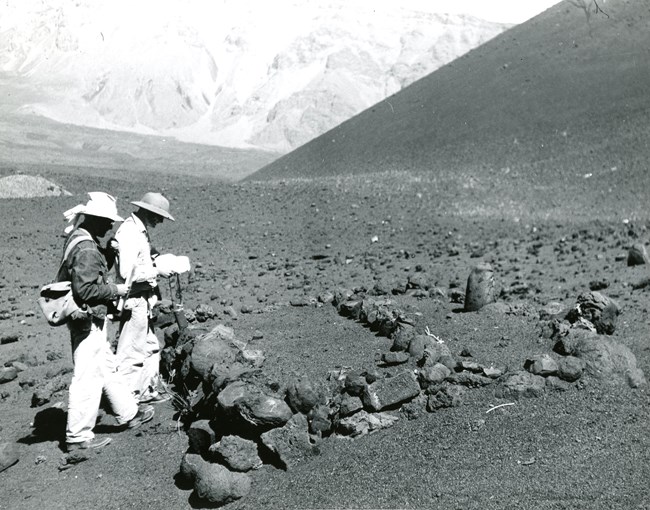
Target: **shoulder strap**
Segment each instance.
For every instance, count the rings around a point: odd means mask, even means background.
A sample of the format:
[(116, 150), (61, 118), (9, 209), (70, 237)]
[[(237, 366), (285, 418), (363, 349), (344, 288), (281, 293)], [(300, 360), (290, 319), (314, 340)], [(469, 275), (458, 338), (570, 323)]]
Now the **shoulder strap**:
[(61, 266), (63, 266), (72, 250), (76, 245), (83, 241), (89, 240), (93, 241), (92, 236), (85, 234), (76, 237), (69, 241), (65, 248), (64, 254), (61, 261)]

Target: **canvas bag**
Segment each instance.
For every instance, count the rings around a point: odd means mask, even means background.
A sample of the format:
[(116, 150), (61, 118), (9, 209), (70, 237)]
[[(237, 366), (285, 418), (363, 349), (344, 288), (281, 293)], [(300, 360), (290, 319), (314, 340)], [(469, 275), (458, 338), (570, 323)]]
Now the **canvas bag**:
[[(65, 324), (71, 314), (79, 309), (73, 297), (70, 280), (61, 282), (56, 282), (43, 286), (40, 290), (40, 296), (38, 299), (38, 303), (43, 314), (49, 325), (54, 326), (59, 326)], [(91, 236), (83, 235), (75, 238), (71, 241), (66, 248), (62, 259), (61, 266), (64, 264), (73, 247), (83, 240), (92, 240)]]

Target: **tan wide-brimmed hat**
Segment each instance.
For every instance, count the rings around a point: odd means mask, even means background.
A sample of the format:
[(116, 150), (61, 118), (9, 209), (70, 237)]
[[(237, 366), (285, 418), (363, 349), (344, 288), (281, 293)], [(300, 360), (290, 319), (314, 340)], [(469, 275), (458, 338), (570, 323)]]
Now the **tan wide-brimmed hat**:
[(152, 212), (164, 218), (175, 221), (173, 217), (169, 212), (169, 202), (161, 193), (149, 192), (144, 195), (140, 201), (133, 201), (132, 204)]
[(83, 206), (79, 212), (85, 215), (90, 215), (109, 219), (115, 222), (120, 222), (124, 219), (118, 215), (116, 204), (116, 199), (112, 196), (103, 192), (89, 192), (88, 194), (90, 198), (87, 203)]

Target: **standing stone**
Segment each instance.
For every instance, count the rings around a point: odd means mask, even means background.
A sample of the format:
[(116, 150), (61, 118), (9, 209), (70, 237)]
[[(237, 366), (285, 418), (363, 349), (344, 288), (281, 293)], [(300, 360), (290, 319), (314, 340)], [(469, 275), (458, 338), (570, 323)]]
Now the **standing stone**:
[(496, 293), (493, 268), (490, 264), (484, 263), (474, 267), (468, 278), (465, 296), (464, 307), (465, 311), (475, 311), (479, 310), (485, 305), (496, 301)]
[(379, 380), (367, 386), (364, 391), (361, 397), (365, 407), (373, 411), (380, 411), (384, 409), (407, 401), (417, 396), (420, 391), (420, 387), (414, 374), (410, 371), (404, 371), (395, 376)]
[(210, 455), (222, 463), (233, 471), (244, 472), (259, 468), (263, 465), (258, 453), (258, 445), (253, 441), (236, 436), (225, 436), (218, 442), (210, 447)]
[(649, 259), (647, 251), (645, 245), (641, 243), (637, 243), (632, 246), (628, 249), (627, 266), (634, 266), (648, 264)]
[(303, 414), (298, 413), (289, 420), (284, 427), (273, 429), (260, 435), (263, 444), (270, 450), (276, 454), (286, 470), (294, 467), (302, 461), (305, 457), (317, 454), (317, 449), (311, 444), (308, 429), (307, 419)]
[(4, 471), (18, 462), (19, 458), (18, 446), (14, 443), (4, 442), (6, 443), (0, 443), (0, 472)]

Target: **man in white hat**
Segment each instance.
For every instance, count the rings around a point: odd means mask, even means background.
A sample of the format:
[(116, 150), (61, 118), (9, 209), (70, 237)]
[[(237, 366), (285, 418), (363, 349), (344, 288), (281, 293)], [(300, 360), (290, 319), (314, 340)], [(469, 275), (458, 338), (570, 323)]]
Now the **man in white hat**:
[(69, 452), (77, 449), (100, 448), (111, 442), (110, 438), (97, 439), (93, 432), (98, 414), (102, 392), (106, 395), (119, 424), (134, 428), (152, 419), (155, 412), (151, 406), (140, 407), (117, 370), (115, 357), (107, 337), (106, 322), (107, 309), (117, 299), (127, 293), (127, 285), (109, 283), (107, 276), (109, 268), (99, 242), (113, 226), (114, 222), (123, 220), (118, 214), (114, 197), (102, 192), (91, 192), (89, 202), (64, 213), (71, 223), (71, 231), (66, 240), (63, 259), (57, 277), (57, 281), (70, 281), (74, 299), (80, 309), (72, 315), (67, 324), (71, 335), (74, 368), (72, 380), (70, 385), (66, 433), (66, 447)]
[(169, 400), (170, 395), (158, 392), (158, 385), (160, 358), (160, 345), (151, 325), (151, 311), (158, 299), (157, 276), (170, 277), (171, 271), (167, 268), (157, 268), (155, 264), (156, 251), (152, 249), (149, 237), (149, 230), (166, 220), (175, 221), (169, 210), (169, 201), (160, 193), (148, 192), (140, 200), (131, 202), (139, 208), (121, 224), (115, 235), (118, 252), (118, 281), (130, 283), (128, 295), (125, 301), (120, 319), (119, 337), (116, 353), (118, 361), (118, 369), (127, 379), (130, 388), (141, 403), (157, 403)]

